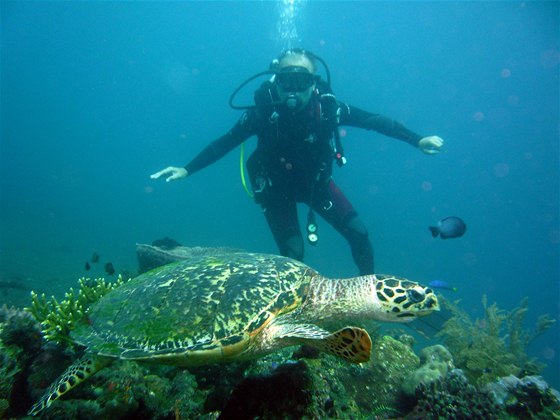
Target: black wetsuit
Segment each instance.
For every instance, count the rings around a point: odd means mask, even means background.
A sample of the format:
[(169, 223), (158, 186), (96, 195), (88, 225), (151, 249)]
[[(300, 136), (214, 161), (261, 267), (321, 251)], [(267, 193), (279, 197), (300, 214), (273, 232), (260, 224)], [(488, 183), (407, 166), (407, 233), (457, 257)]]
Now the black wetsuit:
[[(263, 207), (265, 216), (281, 254), (303, 260), (303, 241), (298, 221), (296, 202), (303, 202), (309, 205), (341, 234), (349, 242), (354, 260), (361, 274), (374, 273), (373, 250), (367, 231), (352, 205), (331, 178), (333, 151), (332, 129), (325, 119), (326, 109), (317, 92), (303, 110), (296, 113), (289, 110), (283, 105), (272, 105), (249, 109), (228, 133), (211, 143), (196, 156), (185, 168), (189, 176), (215, 162), (253, 135), (258, 137), (257, 148), (246, 163), (255, 195), (255, 201)], [(377, 114), (373, 114), (338, 101), (340, 126), (350, 126), (373, 130), (416, 146), (422, 137), (414, 133), (393, 120)], [(261, 89), (265, 88), (272, 101), (277, 101), (275, 87), (265, 84)]]

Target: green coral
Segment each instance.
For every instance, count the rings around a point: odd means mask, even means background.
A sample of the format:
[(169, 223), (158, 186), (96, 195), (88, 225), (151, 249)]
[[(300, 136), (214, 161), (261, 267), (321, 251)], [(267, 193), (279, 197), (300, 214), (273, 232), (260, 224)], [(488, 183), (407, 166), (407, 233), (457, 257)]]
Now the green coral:
[(437, 345), (435, 345), (423, 348), (421, 352), (421, 359), (423, 363), (428, 363), (433, 361), (445, 363), (450, 369), (454, 367), (453, 358), (451, 354), (448, 349), (438, 343)]
[(453, 358), (450, 352), (442, 345), (435, 345), (424, 348), (421, 352), (421, 360), (423, 365), (407, 376), (402, 384), (402, 391), (407, 395), (414, 396), (420, 384), (428, 384), (435, 381), (440, 380), (446, 377), (449, 371), (454, 368)]
[(523, 324), (528, 308), (528, 300), (524, 298), (519, 307), (509, 312), (499, 309), (496, 303), (488, 305), (486, 296), (483, 296), (482, 302), (485, 312), (485, 317), (474, 321), (462, 310), (455, 304), (444, 301), (445, 305), (449, 308), (453, 315), (446, 323), (438, 335), (443, 337), (446, 346), (453, 356), (456, 366), (464, 370), (470, 381), (479, 385), (483, 385), (504, 376), (517, 375), (524, 371), (530, 370), (534, 374), (543, 367), (533, 359), (529, 358), (526, 352), (527, 347), (533, 339), (545, 331), (556, 321), (545, 315), (540, 317), (535, 328), (530, 331), (524, 329)]
[(388, 416), (394, 416), (399, 413), (398, 395), (403, 382), (407, 376), (416, 370), (420, 364), (420, 360), (411, 347), (409, 337), (405, 336), (398, 340), (388, 335), (373, 338), (371, 357), (370, 361), (361, 365), (343, 364), (337, 374), (341, 379), (350, 397), (354, 399), (362, 413), (376, 413), (377, 417)]
[(91, 279), (87, 278), (82, 278), (78, 279), (79, 289), (76, 293), (72, 287), (65, 295), (65, 299), (60, 302), (52, 295), (49, 301), (44, 294), (39, 295), (35, 292), (31, 292), (32, 303), (30, 307), (25, 309), (29, 312), (41, 323), (43, 335), (47, 340), (59, 343), (70, 343), (69, 332), (73, 330), (76, 324), (85, 317), (90, 306), (111, 291), (115, 289), (127, 281), (120, 274), (118, 279), (113, 283), (106, 282), (104, 278)]
[(430, 361), (413, 372), (406, 378), (402, 384), (402, 391), (409, 396), (414, 396), (417, 388), (422, 384), (429, 384), (435, 381), (445, 378), (448, 373), (449, 369), (448, 365), (446, 363), (438, 361)]
[(510, 313), (506, 320), (509, 334), (508, 341), (509, 350), (519, 359), (526, 360), (526, 355), (525, 350), (531, 342), (551, 327), (556, 321), (547, 314), (541, 315), (538, 319), (534, 329), (532, 330), (527, 330), (523, 329), (523, 325), (527, 311), (528, 313), (528, 299), (526, 296), (522, 301), (519, 307), (510, 312)]

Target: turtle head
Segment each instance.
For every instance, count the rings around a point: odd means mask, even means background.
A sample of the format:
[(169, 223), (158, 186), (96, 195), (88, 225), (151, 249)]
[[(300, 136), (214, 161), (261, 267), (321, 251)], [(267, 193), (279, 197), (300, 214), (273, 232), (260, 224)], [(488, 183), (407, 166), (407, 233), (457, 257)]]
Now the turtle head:
[(403, 278), (393, 276), (375, 275), (377, 281), (375, 285), (375, 291), (381, 307), (383, 320), (394, 322), (408, 322), (420, 317), (428, 315), (434, 311), (440, 311), (438, 299), (434, 292), (429, 288)]

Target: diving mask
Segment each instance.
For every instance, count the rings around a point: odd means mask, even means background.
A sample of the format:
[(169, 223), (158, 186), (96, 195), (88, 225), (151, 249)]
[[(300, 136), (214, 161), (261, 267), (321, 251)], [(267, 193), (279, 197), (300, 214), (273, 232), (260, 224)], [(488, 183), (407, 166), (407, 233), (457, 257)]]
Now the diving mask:
[(312, 87), (318, 77), (311, 73), (310, 73), (308, 69), (302, 66), (289, 66), (281, 69), (281, 71), (275, 75), (275, 79), (276, 83), (283, 91), (296, 93), (303, 92)]

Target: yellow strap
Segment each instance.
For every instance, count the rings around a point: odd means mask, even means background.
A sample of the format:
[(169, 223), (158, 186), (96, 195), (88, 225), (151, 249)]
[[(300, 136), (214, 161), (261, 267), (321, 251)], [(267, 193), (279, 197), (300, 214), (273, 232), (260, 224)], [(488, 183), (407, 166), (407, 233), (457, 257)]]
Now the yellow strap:
[(245, 178), (244, 161), (244, 152), (245, 148), (244, 145), (244, 141), (241, 145), (240, 154), (240, 173), (242, 184), (244, 188), (245, 191), (250, 198), (253, 199), (253, 192), (248, 188), (247, 183)]

